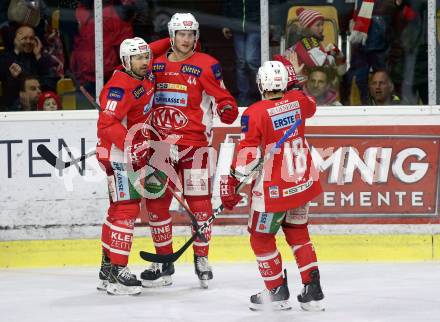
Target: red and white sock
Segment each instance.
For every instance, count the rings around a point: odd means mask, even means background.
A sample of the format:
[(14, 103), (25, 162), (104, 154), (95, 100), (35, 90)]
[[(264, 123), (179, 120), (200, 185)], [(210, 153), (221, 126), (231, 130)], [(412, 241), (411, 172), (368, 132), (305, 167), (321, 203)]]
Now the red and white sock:
[(297, 265), (301, 275), (302, 283), (307, 285), (310, 281), (310, 272), (313, 270), (318, 268), (317, 257), (313, 245), (311, 241), (310, 241), (305, 244), (301, 245), (296, 245), (292, 246), (292, 250), (296, 260)]
[(310, 272), (313, 270), (318, 268), (317, 257), (312, 243), (309, 235), (308, 228), (307, 224), (299, 224), (292, 227), (287, 227), (283, 228), (286, 239), (288, 243), (292, 249), (297, 265), (301, 275), (302, 283), (307, 285), (310, 281)]
[(123, 220), (116, 220), (110, 224), (109, 236), (110, 241), (110, 245), (109, 252), (111, 263), (123, 266), (127, 266), (133, 239), (134, 223), (134, 219), (125, 219)]
[(267, 289), (270, 290), (283, 284), (284, 280), (282, 270), (282, 260), (281, 255), (277, 249), (276, 251), (270, 254), (260, 255), (256, 256), (257, 261), (259, 270)]
[(169, 254), (173, 253), (172, 240), (172, 224), (171, 217), (162, 221), (153, 221), (150, 219), (149, 223), (152, 237), (155, 248), (157, 254)]
[[(200, 256), (208, 256), (209, 248), (209, 242), (211, 238), (211, 232), (212, 224), (207, 227), (207, 228), (204, 232), (204, 236), (207, 241), (207, 242), (204, 241), (198, 237), (195, 238), (193, 246), (194, 252), (195, 255)], [(208, 218), (212, 215), (212, 211), (203, 211), (201, 212), (195, 212), (194, 214), (197, 220), (198, 226), (202, 226)], [(194, 227), (192, 227), (192, 234), (196, 233), (195, 232)]]
[(104, 253), (108, 256), (106, 257), (110, 257), (109, 252), (110, 254), (110, 230), (111, 224), (110, 224), (107, 219), (102, 226), (101, 241), (102, 246)]

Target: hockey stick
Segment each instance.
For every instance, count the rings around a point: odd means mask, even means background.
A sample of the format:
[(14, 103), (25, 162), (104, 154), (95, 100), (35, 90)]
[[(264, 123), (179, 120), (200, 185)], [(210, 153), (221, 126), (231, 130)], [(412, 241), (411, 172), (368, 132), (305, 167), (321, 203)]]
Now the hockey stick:
[[(97, 151), (91, 151), (79, 157), (66, 162), (59, 158), (54, 154), (45, 146), (45, 145), (41, 144), (37, 146), (37, 151), (43, 159), (58, 170), (62, 170), (81, 162), (90, 157), (95, 155)], [(100, 107), (93, 98), (83, 86), (78, 83), (74, 75), (70, 72), (66, 72), (66, 76), (71, 79), (75, 86), (79, 88), (81, 92), (88, 101), (100, 112)]]
[(77, 158), (73, 159), (70, 161), (66, 162), (59, 158), (54, 154), (43, 144), (39, 144), (37, 147), (37, 151), (44, 160), (57, 169), (60, 170), (66, 169), (72, 165), (79, 163), (92, 156), (96, 154), (96, 151), (91, 151)]
[[(198, 234), (202, 234), (222, 211), (223, 211), (224, 207), (222, 203), (218, 208), (216, 208), (211, 216), (207, 220), (191, 237), (181, 248), (174, 253), (170, 254), (159, 254), (151, 253), (144, 251), (140, 251), (140, 257), (145, 260), (151, 262), (164, 263), (171, 262), (175, 262), (185, 251), (194, 241)], [(257, 164), (253, 167), (249, 174), (239, 184), (236, 188), (237, 193), (241, 190), (249, 179), (259, 172), (263, 165), (271, 158), (278, 148), (295, 132), (297, 128), (301, 123), (301, 119), (298, 119), (286, 132), (283, 136), (271, 149), (263, 158), (259, 160)]]
[[(154, 166), (148, 165), (154, 168), (153, 176), (172, 193), (173, 197), (178, 201), (187, 212), (190, 218), (192, 225), (197, 233), (198, 230), (199, 231), (200, 226), (198, 224), (196, 217), (187, 205), (167, 183), (161, 176), (157, 173), (158, 169), (153, 167)], [(79, 87), (80, 90), (89, 102), (99, 111), (100, 111), (100, 107), (99, 106), (87, 90), (81, 85)], [(199, 237), (205, 242), (207, 242), (207, 240), (205, 236), (199, 233)]]
[(190, 219), (195, 232), (203, 242), (208, 242), (208, 241), (204, 235), (202, 234), (200, 230), (201, 226), (198, 225), (197, 219), (189, 207), (186, 203), (174, 190), (158, 173), (159, 170), (151, 165), (149, 165), (150, 167), (154, 169), (153, 176), (163, 185), (170, 191), (173, 196), (187, 212), (188, 215)]
[[(91, 151), (84, 155), (80, 157), (67, 162), (66, 162), (59, 158), (47, 148), (44, 144), (37, 145), (37, 151), (44, 160), (54, 167), (59, 170), (65, 169), (86, 159), (91, 156), (95, 155), (97, 151)], [(182, 206), (188, 213), (192, 224), (192, 225), (197, 233), (200, 227), (195, 216), (181, 197), (175, 192), (157, 172), (156, 168), (152, 175), (171, 192), (173, 196)], [(207, 241), (204, 235), (200, 234), (200, 238), (205, 242)]]
[[(66, 162), (54, 155), (45, 145), (41, 144), (37, 146), (37, 151), (44, 160), (54, 167), (59, 170), (65, 169), (86, 159), (91, 156), (95, 155), (97, 151), (92, 151), (88, 153), (70, 161)], [(200, 227), (195, 216), (183, 200), (177, 194), (166, 182), (157, 172), (156, 168), (152, 167), (155, 171), (153, 172), (153, 176), (172, 193), (173, 197), (178, 201), (187, 212), (190, 218), (193, 227), (196, 232), (198, 232)], [(85, 88), (81, 85), (79, 85), (79, 89), (88, 101), (100, 112), (100, 106), (95, 102), (93, 98)], [(201, 240), (207, 242), (206, 237), (202, 234), (198, 233)]]
[[(158, 169), (150, 165), (154, 169), (153, 176), (172, 193), (173, 197), (178, 201), (187, 212), (190, 218), (192, 225), (197, 233), (200, 227), (195, 216), (186, 204), (177, 194), (158, 173), (157, 174)], [(82, 93), (89, 102), (100, 112), (101, 110), (100, 106), (96, 102), (87, 90), (80, 84), (79, 88)], [(208, 242), (205, 236), (199, 233), (198, 233), (200, 238), (205, 242)]]

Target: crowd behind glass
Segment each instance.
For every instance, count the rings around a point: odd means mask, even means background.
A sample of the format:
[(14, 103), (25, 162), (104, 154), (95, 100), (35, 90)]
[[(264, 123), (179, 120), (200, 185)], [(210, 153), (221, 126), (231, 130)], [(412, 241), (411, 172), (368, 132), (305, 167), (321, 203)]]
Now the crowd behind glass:
[[(292, 59), (292, 52), (302, 70), (302, 88), (307, 94), (315, 97), (319, 106), (351, 105), (428, 105), (428, 71), (427, 0), (374, 0), (293, 1), (271, 0), (269, 4), (270, 55), (280, 54), (286, 59)], [(81, 84), (90, 94), (95, 95), (95, 54), (93, 1), (87, 0), (12, 0), (0, 2), (0, 111), (19, 111), (93, 108), (78, 89)], [(260, 65), (260, 1), (213, 1), (107, 0), (103, 0), (103, 18), (104, 80), (108, 79), (119, 64), (119, 44), (126, 38), (138, 36), (149, 42), (168, 36), (167, 23), (174, 12), (192, 12), (199, 21), (201, 50), (217, 58), (222, 64), (225, 84), (234, 95), (240, 106), (247, 106), (259, 98), (254, 75)]]

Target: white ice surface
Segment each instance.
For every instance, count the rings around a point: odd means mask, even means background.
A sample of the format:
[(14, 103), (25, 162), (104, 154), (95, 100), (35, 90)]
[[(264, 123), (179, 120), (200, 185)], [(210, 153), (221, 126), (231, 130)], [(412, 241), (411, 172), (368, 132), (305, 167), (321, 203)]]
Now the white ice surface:
[[(109, 322), (116, 321), (120, 322), (181, 321), (207, 322), (216, 321), (291, 321), (300, 322), (304, 321), (383, 322), (419, 322), (440, 321), (440, 262), (428, 262), (426, 263), (391, 263), (383, 264), (361, 263), (324, 263), (320, 265), (322, 286), (325, 294), (325, 312), (304, 312), (299, 309), (296, 296), (300, 290), (299, 274), (293, 263), (287, 263), (290, 290), (293, 309), (285, 312), (253, 312), (248, 309), (249, 296), (262, 289), (263, 285), (255, 264), (213, 264), (214, 278), (207, 290), (200, 289), (192, 265), (177, 265), (173, 286), (160, 289), (143, 289), (141, 296), (110, 296), (95, 289), (97, 282), (97, 269), (85, 268), (41, 269), (14, 269), (0, 270), (0, 322), (68, 322), (72, 321)], [(139, 274), (144, 268), (138, 266), (131, 270)]]

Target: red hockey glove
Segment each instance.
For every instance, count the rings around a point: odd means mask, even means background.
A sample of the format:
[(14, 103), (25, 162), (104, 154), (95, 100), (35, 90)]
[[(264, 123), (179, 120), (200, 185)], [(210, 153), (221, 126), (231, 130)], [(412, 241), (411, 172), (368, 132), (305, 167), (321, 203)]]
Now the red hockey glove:
[(220, 106), (217, 108), (217, 112), (222, 122), (226, 124), (232, 124), (236, 119), (239, 113), (238, 112), (238, 108), (233, 106), (229, 104), (225, 104), (227, 105)]
[(235, 178), (230, 175), (229, 176), (223, 175), (225, 176), (221, 176), (220, 185), (220, 195), (222, 203), (226, 209), (232, 210), (235, 206), (243, 197), (235, 192), (236, 188), (239, 183), (239, 181)]
[(150, 154), (150, 148), (149, 141), (145, 140), (145, 141), (138, 143), (132, 145), (127, 147), (127, 151), (129, 159), (129, 160), (135, 169), (135, 170), (139, 169), (143, 167), (147, 164)]
[[(297, 70), (296, 72), (295, 68), (289, 60), (283, 56), (278, 54), (277, 54), (273, 56), (273, 60), (280, 61), (285, 66), (288, 72), (288, 80), (287, 89), (289, 90), (293, 88), (295, 86), (301, 85), (306, 81), (305, 77), (301, 74), (297, 75)], [(297, 67), (300, 69), (300, 73), (301, 73), (303, 68), (300, 66)]]

